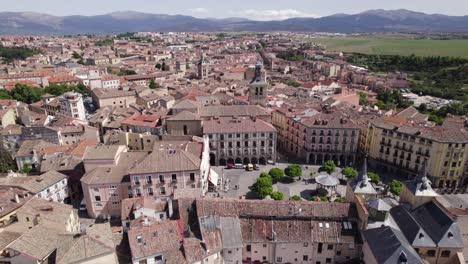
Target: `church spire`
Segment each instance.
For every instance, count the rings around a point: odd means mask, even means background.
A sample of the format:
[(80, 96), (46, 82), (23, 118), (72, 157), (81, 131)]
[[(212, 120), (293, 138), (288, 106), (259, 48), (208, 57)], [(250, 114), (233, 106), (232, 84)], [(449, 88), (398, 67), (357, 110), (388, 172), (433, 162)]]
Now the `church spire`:
[(422, 164), (422, 167), (418, 175), (416, 176), (415, 181), (416, 184), (420, 184), (420, 190), (425, 190), (429, 188), (431, 184), (427, 177), (427, 158), (425, 158)]

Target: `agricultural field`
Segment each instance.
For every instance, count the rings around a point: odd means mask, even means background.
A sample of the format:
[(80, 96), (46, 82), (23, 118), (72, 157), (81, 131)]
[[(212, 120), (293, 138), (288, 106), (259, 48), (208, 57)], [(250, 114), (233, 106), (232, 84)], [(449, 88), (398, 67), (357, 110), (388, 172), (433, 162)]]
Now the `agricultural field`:
[(350, 53), (354, 52), (357, 53), (383, 55), (400, 55), (405, 56), (413, 54), (417, 56), (438, 56), (459, 57), (468, 59), (468, 40), (466, 39), (443, 40), (425, 39), (411, 39), (410, 37), (386, 36), (378, 36), (342, 37), (338, 37), (308, 38), (309, 41), (322, 44), (326, 46), (327, 50), (336, 50)]

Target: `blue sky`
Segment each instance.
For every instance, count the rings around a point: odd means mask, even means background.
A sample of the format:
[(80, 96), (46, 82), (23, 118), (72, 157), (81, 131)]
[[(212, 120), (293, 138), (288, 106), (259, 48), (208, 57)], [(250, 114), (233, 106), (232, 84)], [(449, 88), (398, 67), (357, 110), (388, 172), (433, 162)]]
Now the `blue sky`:
[(0, 0), (0, 11), (28, 11), (41, 12), (56, 15), (70, 15), (74, 14), (85, 15), (93, 15), (128, 10), (141, 11), (150, 13), (191, 15), (197, 17), (214, 17), (218, 18), (229, 17), (242, 17), (259, 20), (284, 19), (291, 17), (318, 17), (338, 13), (356, 13), (370, 9), (398, 9), (403, 8), (428, 13), (439, 13), (451, 15), (468, 15), (468, 0), (338, 0), (238, 0), (234, 1), (218, 0), (77, 0)]

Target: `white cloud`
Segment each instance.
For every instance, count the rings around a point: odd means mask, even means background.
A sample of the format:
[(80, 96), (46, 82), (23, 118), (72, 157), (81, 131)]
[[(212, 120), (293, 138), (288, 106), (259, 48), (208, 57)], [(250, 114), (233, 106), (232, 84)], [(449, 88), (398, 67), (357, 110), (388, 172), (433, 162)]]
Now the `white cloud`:
[(238, 13), (244, 17), (255, 20), (282, 20), (295, 17), (317, 17), (317, 15), (308, 13), (293, 9), (271, 10), (263, 10), (247, 9), (249, 10), (244, 10)]
[(197, 7), (199, 8), (193, 8), (188, 10), (192, 13), (202, 14), (207, 13), (208, 13), (208, 9), (201, 7)]

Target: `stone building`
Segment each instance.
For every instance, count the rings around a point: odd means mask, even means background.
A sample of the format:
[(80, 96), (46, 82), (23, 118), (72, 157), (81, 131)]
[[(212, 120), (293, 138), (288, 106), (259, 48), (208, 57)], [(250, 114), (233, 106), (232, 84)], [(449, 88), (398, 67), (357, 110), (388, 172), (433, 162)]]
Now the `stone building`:
[(225, 117), (221, 118), (205, 121), (203, 127), (203, 134), (209, 138), (210, 142), (210, 161), (212, 165), (226, 165), (227, 163), (260, 164), (265, 164), (269, 161), (274, 163), (276, 160), (276, 147), (277, 133), (275, 128), (270, 124), (260, 119), (254, 117), (250, 118)]

